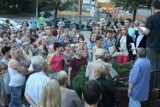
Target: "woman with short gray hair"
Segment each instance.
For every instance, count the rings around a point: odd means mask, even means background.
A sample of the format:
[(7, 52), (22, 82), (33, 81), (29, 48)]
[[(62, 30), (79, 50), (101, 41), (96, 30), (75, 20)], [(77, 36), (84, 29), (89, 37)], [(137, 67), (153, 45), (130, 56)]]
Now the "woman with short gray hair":
[(77, 94), (74, 90), (69, 90), (71, 89), (66, 88), (68, 84), (68, 77), (66, 71), (61, 71), (57, 73), (54, 78), (55, 79), (59, 82), (61, 94), (62, 102), (62, 107), (80, 107), (81, 106), (81, 102), (80, 99)]

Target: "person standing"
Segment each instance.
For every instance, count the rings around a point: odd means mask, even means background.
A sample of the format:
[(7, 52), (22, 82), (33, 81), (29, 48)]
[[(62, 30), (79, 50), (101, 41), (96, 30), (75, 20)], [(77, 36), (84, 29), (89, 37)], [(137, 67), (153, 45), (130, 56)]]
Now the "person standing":
[(130, 72), (129, 79), (129, 86), (128, 90), (129, 102), (129, 106), (127, 107), (141, 107), (141, 101), (145, 101), (148, 100), (149, 90), (150, 75), (151, 67), (150, 69), (151, 65), (150, 62), (146, 57), (146, 50), (143, 48), (138, 48), (137, 51), (137, 56), (138, 58), (135, 63), (133, 67)]
[[(145, 35), (149, 35), (147, 36), (147, 40), (146, 42), (147, 46), (146, 51), (147, 49), (147, 57), (150, 61), (151, 63), (151, 70), (153, 70), (160, 69), (160, 41), (159, 43), (160, 37), (160, 29), (159, 31), (160, 25), (160, 1), (158, 0), (154, 0), (151, 4), (152, 10), (154, 14), (148, 17), (145, 27), (146, 27), (146, 30), (144, 32)], [(160, 72), (157, 72), (156, 76), (156, 80), (154, 86), (154, 87), (159, 88), (160, 88), (160, 78), (157, 78), (160, 76)], [(152, 81), (152, 76), (151, 79)]]
[(85, 103), (85, 107), (98, 107), (98, 102), (101, 100), (102, 96), (102, 91), (101, 86), (97, 80), (89, 80), (91, 81), (87, 81), (84, 85), (82, 91), (82, 97)]
[(21, 95), (22, 97), (22, 92), (23, 86), (25, 82), (25, 72), (26, 70), (18, 61), (20, 57), (20, 49), (17, 47), (13, 47), (10, 52), (11, 56), (12, 59), (8, 62), (8, 70), (10, 78), (9, 87), (10, 85), (11, 91), (11, 100), (9, 104), (9, 107), (22, 107), (22, 100)]
[(39, 20), (40, 29), (44, 28), (45, 19), (43, 15), (41, 13), (41, 15), (38, 20)]

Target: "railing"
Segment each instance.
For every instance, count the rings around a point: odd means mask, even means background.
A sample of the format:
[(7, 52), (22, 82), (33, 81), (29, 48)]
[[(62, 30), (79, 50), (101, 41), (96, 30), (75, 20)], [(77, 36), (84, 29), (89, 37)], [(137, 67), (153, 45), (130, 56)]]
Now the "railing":
[[(153, 81), (150, 81), (150, 89), (148, 101), (145, 102), (144, 107), (154, 107), (152, 103), (154, 103), (150, 100), (152, 100), (152, 97), (155, 85), (156, 81), (156, 76), (157, 72), (160, 72), (160, 69), (155, 70), (151, 71), (151, 80)], [(119, 78), (117, 82), (117, 86), (119, 87), (128, 87), (128, 81), (129, 77), (124, 77), (126, 78)], [(160, 89), (158, 89), (159, 93), (159, 95), (157, 101), (155, 101), (155, 102), (157, 106), (156, 107), (158, 106), (159, 107), (160, 107)], [(118, 88), (120, 89), (122, 88)]]

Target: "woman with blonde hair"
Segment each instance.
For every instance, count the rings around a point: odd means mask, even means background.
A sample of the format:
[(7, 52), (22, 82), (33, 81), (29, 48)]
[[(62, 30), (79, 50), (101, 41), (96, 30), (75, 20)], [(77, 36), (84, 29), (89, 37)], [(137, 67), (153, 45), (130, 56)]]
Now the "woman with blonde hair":
[(131, 43), (133, 43), (133, 40), (131, 36), (129, 36), (128, 32), (127, 27), (123, 26), (121, 28), (121, 34), (118, 39), (117, 42), (117, 43), (116, 47), (119, 54), (117, 57), (117, 60), (119, 64), (125, 63), (130, 61), (130, 60), (133, 55), (131, 50), (130, 52), (131, 48)]
[(94, 68), (94, 72), (95, 70), (94, 75), (95, 77), (100, 84), (102, 89), (102, 98), (99, 102), (98, 107), (117, 107), (118, 103), (117, 90), (116, 92), (115, 82), (111, 79), (106, 78), (109, 72), (105, 66), (101, 64), (97, 64)]
[(40, 107), (61, 107), (62, 103), (61, 105), (61, 99), (60, 88), (59, 83), (55, 80), (49, 80), (44, 87), (41, 95), (40, 102), (39, 103)]

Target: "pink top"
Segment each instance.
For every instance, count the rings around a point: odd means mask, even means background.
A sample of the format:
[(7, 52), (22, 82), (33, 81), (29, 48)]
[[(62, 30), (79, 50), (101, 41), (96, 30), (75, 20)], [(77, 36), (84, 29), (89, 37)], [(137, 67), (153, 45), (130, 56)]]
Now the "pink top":
[(56, 72), (54, 73), (61, 71), (59, 70), (63, 70), (64, 58), (63, 52), (62, 54), (58, 56), (56, 55), (55, 54), (51, 60), (51, 64), (52, 66), (51, 67), (53, 72)]

